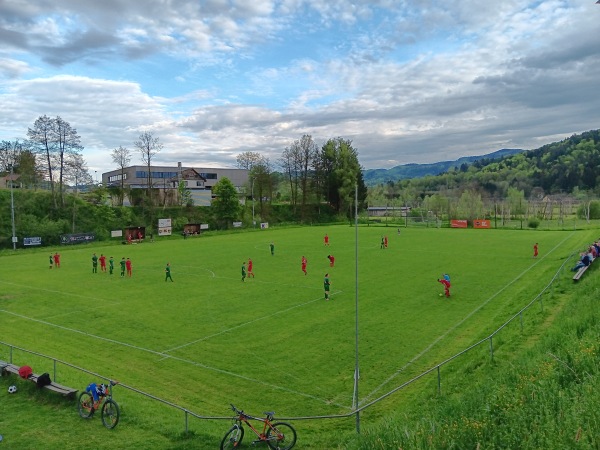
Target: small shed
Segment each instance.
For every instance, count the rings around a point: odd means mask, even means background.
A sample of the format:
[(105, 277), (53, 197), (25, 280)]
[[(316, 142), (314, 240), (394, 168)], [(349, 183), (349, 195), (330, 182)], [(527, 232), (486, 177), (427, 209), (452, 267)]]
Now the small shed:
[(126, 227), (123, 234), (124, 238), (127, 242), (141, 242), (145, 238), (146, 232), (146, 227)]
[(200, 224), (185, 224), (183, 228), (183, 233), (187, 234), (188, 235), (199, 235), (200, 233)]

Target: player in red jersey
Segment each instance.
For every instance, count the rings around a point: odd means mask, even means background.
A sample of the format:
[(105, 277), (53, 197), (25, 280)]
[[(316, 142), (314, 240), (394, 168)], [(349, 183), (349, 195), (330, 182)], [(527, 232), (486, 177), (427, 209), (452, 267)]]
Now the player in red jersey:
[(248, 260), (247, 270), (247, 274), (248, 278), (250, 277), (254, 278), (253, 267), (253, 262), (250, 257)]
[(307, 274), (307, 269), (306, 271), (307, 263), (307, 258), (306, 260), (305, 256), (302, 256), (301, 266), (302, 270), (306, 276)]

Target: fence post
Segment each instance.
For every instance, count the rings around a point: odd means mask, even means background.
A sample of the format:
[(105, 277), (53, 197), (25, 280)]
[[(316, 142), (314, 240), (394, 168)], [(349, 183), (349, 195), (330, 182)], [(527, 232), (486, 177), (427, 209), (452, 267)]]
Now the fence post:
[(9, 357), (9, 361), (12, 365), (13, 363), (13, 347), (11, 344), (10, 348)]
[(493, 348), (493, 338), (491, 335), (489, 339), (490, 341), (490, 347), (491, 359), (493, 360), (494, 355)]
[(440, 367), (438, 364), (437, 368), (438, 386), (438, 394), (441, 394), (441, 380), (440, 371)]
[(184, 410), (185, 418), (185, 433), (187, 434), (189, 430), (188, 425), (188, 413), (187, 409)]
[(56, 359), (53, 359), (53, 380), (56, 381)]
[(544, 310), (543, 303), (543, 299), (540, 295), (540, 301), (541, 311), (543, 314)]
[(521, 332), (523, 332), (523, 314), (521, 310), (520, 317), (520, 322)]

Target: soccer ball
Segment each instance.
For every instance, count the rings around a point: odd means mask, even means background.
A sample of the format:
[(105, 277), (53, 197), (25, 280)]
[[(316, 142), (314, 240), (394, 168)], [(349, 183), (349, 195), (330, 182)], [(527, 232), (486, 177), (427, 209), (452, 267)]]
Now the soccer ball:
[(8, 389), (8, 393), (13, 394), (17, 392), (17, 387), (14, 385), (10, 385)]
[(441, 297), (444, 295), (441, 293), (439, 293), (439, 296)]

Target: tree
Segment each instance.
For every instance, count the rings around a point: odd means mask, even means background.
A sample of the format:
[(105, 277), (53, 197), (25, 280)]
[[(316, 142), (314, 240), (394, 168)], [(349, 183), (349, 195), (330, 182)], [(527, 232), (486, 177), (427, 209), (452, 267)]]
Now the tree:
[(292, 146), (292, 147), (284, 149), (282, 156), (279, 160), (279, 164), (289, 183), (290, 189), (290, 204), (295, 207), (297, 203), (299, 184), (300, 163), (299, 148)]
[(240, 205), (236, 188), (233, 184), (227, 177), (222, 177), (215, 185), (212, 190), (212, 193), (216, 196), (211, 203), (216, 219), (228, 229), (229, 223), (237, 219), (240, 211)]
[(191, 191), (187, 187), (185, 180), (180, 180), (178, 186), (178, 197), (180, 206), (193, 206), (194, 202)]
[[(69, 155), (74, 155), (79, 154), (83, 148), (81, 144), (81, 139), (76, 130), (67, 122), (58, 115), (54, 120), (45, 115), (38, 118), (35, 122), (33, 128), (28, 128), (28, 134), (30, 146), (34, 152), (44, 156), (45, 162), (45, 168), (50, 184), (54, 205), (58, 208), (57, 196), (60, 200), (61, 206), (64, 206), (64, 180), (65, 162)], [(55, 182), (58, 181), (58, 196), (56, 195)], [(56, 178), (56, 172), (58, 172), (58, 180)]]
[(147, 193), (148, 199), (151, 199), (152, 179), (151, 164), (155, 155), (160, 152), (163, 146), (159, 141), (159, 137), (155, 137), (149, 132), (144, 132), (139, 136), (139, 140), (134, 143), (141, 156), (142, 162), (146, 165), (147, 169), (146, 177), (147, 181)]
[(269, 159), (262, 157), (260, 162), (253, 166), (250, 172), (250, 179), (253, 184), (251, 187), (251, 193), (254, 198), (258, 197), (259, 201), (260, 214), (263, 218), (266, 214), (265, 198), (269, 198), (269, 202), (272, 200), (274, 187), (275, 184), (274, 175)]
[(15, 169), (19, 155), (23, 150), (23, 145), (17, 139), (13, 142), (9, 141), (2, 141), (0, 144), (0, 171), (5, 172), (11, 171), (10, 170), (11, 165)]
[(59, 172), (59, 192), (61, 205), (64, 205), (64, 191), (63, 187), (64, 183), (64, 176), (66, 159), (70, 156), (78, 155), (83, 148), (81, 144), (81, 139), (76, 130), (69, 123), (65, 121), (58, 115), (54, 121), (54, 129), (53, 133), (56, 144)]
[(473, 220), (482, 217), (483, 211), (483, 203), (481, 199), (481, 195), (473, 190), (465, 190), (461, 196), (458, 203), (457, 209), (459, 214), (461, 218), (465, 218), (469, 220)]
[(118, 167), (121, 172), (120, 177), (120, 190), (119, 195), (120, 205), (122, 206), (123, 204), (125, 188), (125, 168), (130, 164), (131, 158), (131, 151), (124, 147), (120, 146), (112, 150), (111, 155), (112, 160)]
[(263, 158), (261, 154), (257, 152), (251, 152), (247, 151), (249, 152), (244, 152), (236, 156), (237, 166), (241, 169), (251, 170), (255, 166), (261, 163)]
[(315, 170), (320, 172), (318, 177), (320, 181), (323, 195), (338, 213), (343, 211), (350, 216), (352, 215), (351, 207), (354, 203), (355, 186), (358, 185), (359, 204), (364, 205), (367, 193), (362, 174), (362, 170), (358, 161), (358, 153), (352, 146), (352, 142), (339, 137), (327, 141), (323, 146), (317, 157)]
[(53, 156), (56, 146), (53, 133), (54, 127), (53, 120), (45, 115), (35, 120), (33, 128), (28, 128), (28, 136), (31, 147), (35, 153), (42, 155), (45, 159), (46, 165), (46, 172), (50, 183), (52, 198), (55, 208), (57, 208), (57, 203), (55, 193), (53, 170)]
[(40, 179), (40, 175), (38, 171), (36, 158), (34, 154), (29, 150), (24, 149), (17, 155), (15, 172), (20, 175), (19, 182), (25, 187), (36, 187), (39, 179)]

